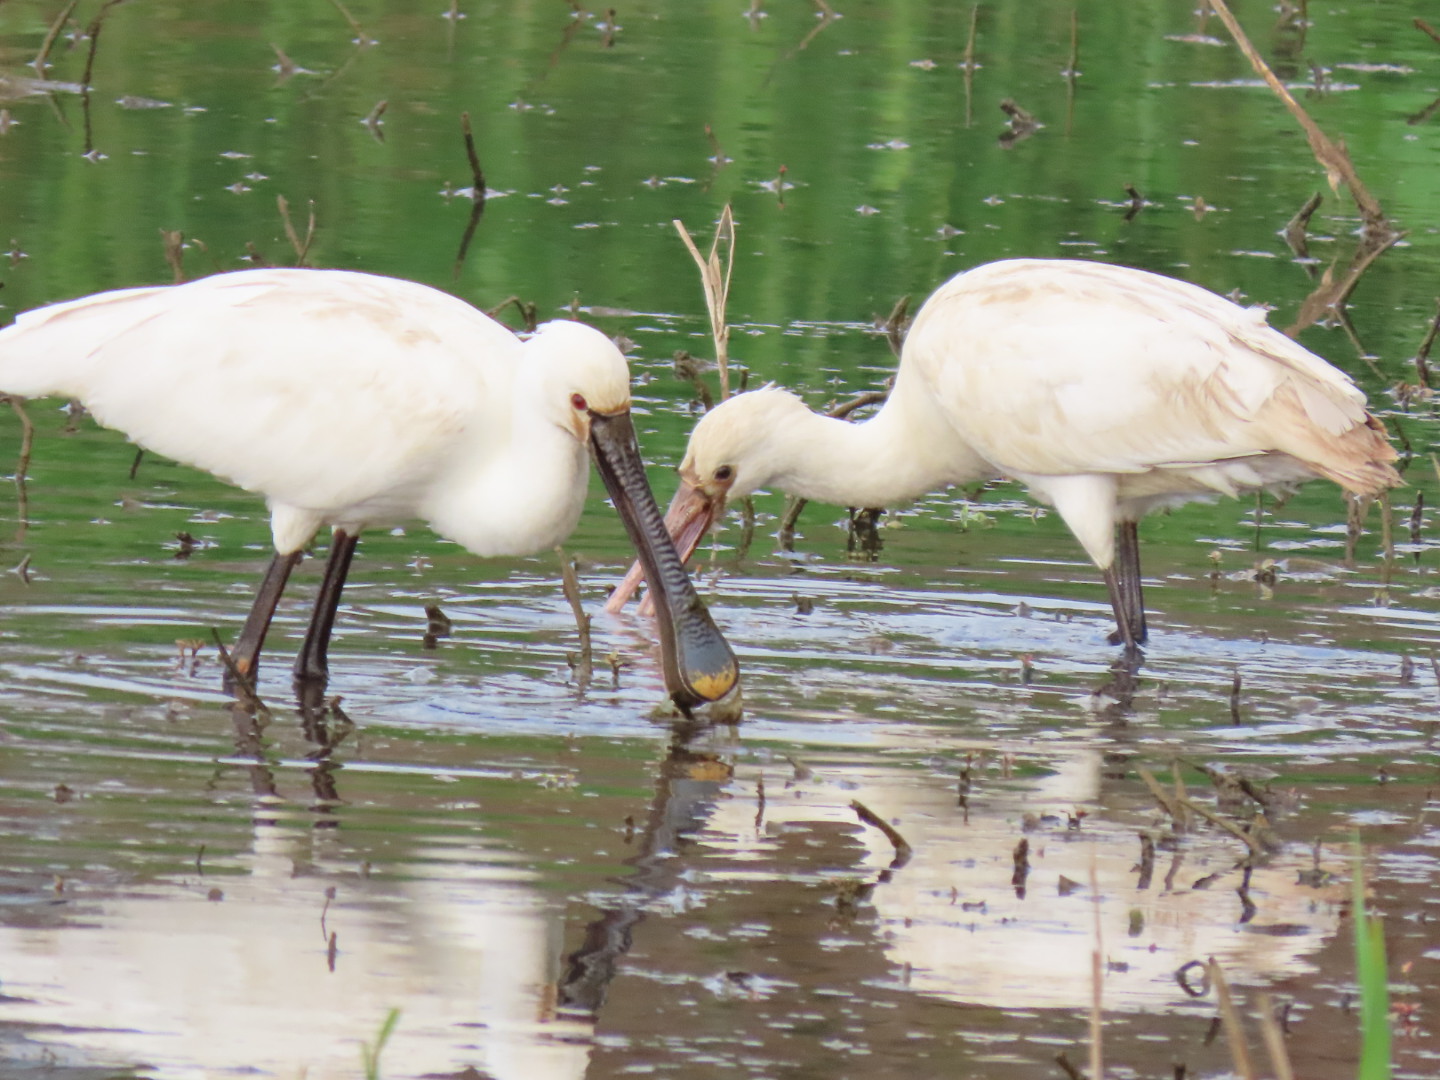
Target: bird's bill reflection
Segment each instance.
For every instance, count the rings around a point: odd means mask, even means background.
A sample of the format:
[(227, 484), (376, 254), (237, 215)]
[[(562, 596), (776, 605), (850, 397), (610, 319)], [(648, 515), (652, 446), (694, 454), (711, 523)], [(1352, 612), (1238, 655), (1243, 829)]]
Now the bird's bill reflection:
[(592, 411), (590, 444), (595, 462), (639, 557), (638, 562), (655, 598), (666, 690), (682, 711), (725, 697), (738, 683), (738, 662), (696, 592), (684, 568), (684, 555), (678, 554), (646, 480), (629, 411), (606, 415)]

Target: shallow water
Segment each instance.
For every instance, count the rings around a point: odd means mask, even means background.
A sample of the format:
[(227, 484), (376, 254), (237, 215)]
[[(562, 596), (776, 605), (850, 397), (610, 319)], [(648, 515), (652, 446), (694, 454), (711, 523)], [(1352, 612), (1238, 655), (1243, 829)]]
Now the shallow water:
[[(1132, 688), (1112, 671), (1104, 586), (1058, 521), (1001, 484), (971, 504), (952, 492), (886, 516), (878, 561), (850, 558), (843, 509), (809, 506), (793, 554), (776, 550), (779, 498), (761, 497), (751, 543), (733, 518), (700, 565), (702, 589), (745, 667), (744, 723), (691, 727), (666, 714), (645, 620), (599, 610), (627, 560), (620, 529), (597, 492), (570, 542), (597, 637), (597, 674), (581, 687), (567, 659), (578, 646), (554, 556), (480, 562), (416, 525), (364, 538), (332, 650), (331, 702), (301, 714), (286, 675), (319, 571), (307, 560), (281, 609), (259, 688), (271, 718), (238, 713), (221, 692), (212, 629), (233, 637), (269, 550), (259, 501), (173, 463), (135, 456), (121, 437), (39, 402), (24, 527), (7, 496), (0, 595), (0, 1072), (33, 1077), (355, 1076), (391, 1009), (401, 1010), (380, 1062), (385, 1076), (1056, 1076), (1055, 1054), (1085, 1065), (1097, 919), (1110, 1075), (1226, 1075), (1230, 1055), (1192, 961), (1218, 958), (1252, 1013), (1262, 990), (1290, 1005), (1288, 1044), (1298, 1076), (1351, 1077), (1356, 1049), (1349, 883), (1358, 833), (1375, 910), (1385, 914), (1394, 1000), (1417, 1010), (1397, 1035), (1398, 1076), (1434, 1075), (1439, 1001), (1435, 538), (1416, 491), (1435, 506), (1434, 422), (1426, 395), (1396, 394), (1435, 310), (1438, 118), (1406, 123), (1440, 95), (1440, 52), (1399, 4), (1314, 9), (1304, 35), (1259, 9), (1238, 14), (1317, 120), (1339, 138), (1407, 238), (1365, 273), (1350, 302), (1351, 327), (1316, 325), (1301, 340), (1356, 376), (1412, 456), (1390, 511), (1396, 557), (1387, 563), (1378, 508), (1347, 560), (1345, 504), (1322, 483), (1277, 507), (1221, 502), (1151, 519), (1142, 528), (1154, 641)], [(1181, 8), (1080, 12), (1080, 78), (1069, 84), (1070, 5), (982, 5), (969, 98), (961, 69), (971, 5), (865, 3), (818, 20), (811, 5), (648, 4), (574, 18), (564, 4), (414, 6), (349, 3), (368, 47), (331, 4), (127, 3), (105, 14), (88, 96), (81, 93), (93, 4), (57, 37), (48, 96), (22, 80), (60, 5), (0, 4), (0, 238), (12, 238), (0, 298), (7, 313), (94, 290), (170, 279), (157, 230), (183, 229), (187, 273), (292, 258), (274, 196), (318, 218), (312, 262), (416, 277), (489, 307), (515, 294), (553, 318), (570, 307), (632, 342), (643, 441), (662, 500), (694, 412), (669, 357), (711, 350), (699, 284), (670, 219), (703, 234), (728, 199), (741, 230), (730, 313), (737, 364), (825, 404), (878, 384), (894, 363), (871, 319), (969, 265), (1009, 255), (1078, 255), (1159, 269), (1269, 305), (1285, 327), (1321, 273), (1349, 262), (1359, 219), (1328, 189), (1297, 128), (1211, 23)], [(1177, 840), (1139, 775), (1143, 768), (1229, 820), (1250, 822), (1258, 806), (1201, 771), (1250, 769), (1275, 841), (1245, 880), (1243, 842), (1202, 820)], [(472, 205), (458, 115), (469, 111), (491, 194), (459, 273), (455, 261)], [(1313, 190), (1325, 190), (1306, 261), (1277, 234)], [(1046, 125), (1006, 150), (998, 142), (1009, 96)], [(426, 643), (429, 603), (452, 619), (451, 635)], [(2, 418), (0, 460), (14, 460), (19, 425)], [(911, 853), (857, 815), (855, 801), (893, 827)], [(1127, 182), (1150, 204), (1127, 222)], [(279, 72), (273, 42), (303, 71)], [(1145, 871), (1140, 833), (1160, 849)]]

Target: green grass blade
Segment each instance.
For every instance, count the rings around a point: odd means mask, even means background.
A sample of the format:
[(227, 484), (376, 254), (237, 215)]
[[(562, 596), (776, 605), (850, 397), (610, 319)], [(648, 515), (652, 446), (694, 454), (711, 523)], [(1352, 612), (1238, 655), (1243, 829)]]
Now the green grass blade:
[(1388, 981), (1383, 926), (1381, 919), (1366, 914), (1364, 874), (1359, 844), (1357, 840), (1353, 886), (1353, 920), (1355, 928), (1356, 963), (1360, 997), (1361, 1052), (1358, 1080), (1391, 1080), (1391, 1036), (1388, 995)]

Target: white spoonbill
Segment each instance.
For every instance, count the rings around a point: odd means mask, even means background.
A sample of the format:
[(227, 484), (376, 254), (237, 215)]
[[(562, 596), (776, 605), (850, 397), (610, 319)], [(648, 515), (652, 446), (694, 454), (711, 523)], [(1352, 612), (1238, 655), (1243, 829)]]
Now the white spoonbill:
[[(1146, 640), (1136, 520), (1152, 509), (1210, 496), (1289, 486), (1320, 475), (1351, 492), (1373, 496), (1400, 482), (1382, 424), (1367, 412), (1364, 395), (1345, 374), (1266, 324), (1262, 309), (1241, 307), (1198, 286), (1149, 272), (1085, 261), (1027, 260), (998, 261), (958, 274), (939, 288), (920, 309), (905, 341), (893, 390), (878, 414), (859, 424), (818, 416), (785, 389), (765, 388), (730, 399), (704, 416), (692, 432), (681, 470), (682, 484), (667, 519), (683, 557), (688, 557), (726, 501), (768, 485), (816, 501), (856, 507), (886, 507), (940, 488), (1002, 475), (1022, 482), (1036, 498), (1054, 507), (1104, 574), (1118, 627), (1111, 639), (1132, 649)], [(634, 570), (609, 602), (616, 608), (634, 591), (640, 576)]]
[(25, 313), (0, 333), (0, 393), (22, 396), (66, 395), (79, 399), (99, 422), (157, 453), (201, 468), (267, 498), (276, 551), (233, 652), (237, 670), (252, 676), (280, 594), (305, 545), (324, 524), (334, 529), (326, 571), (294, 673), (302, 683), (325, 680), (327, 646), (345, 578), (361, 529), (419, 518), (479, 556), (518, 555), (553, 547), (571, 532), (581, 513), (588, 479), (587, 444), (660, 601), (660, 631), (666, 688), (683, 709), (724, 695), (738, 679), (735, 658), (696, 594), (667, 535), (647, 484), (631, 421), (628, 364), (601, 332), (575, 322), (547, 322), (524, 344), (507, 328), (455, 297), (416, 283), (343, 270), (262, 269), (225, 273), (184, 284), (107, 292)]

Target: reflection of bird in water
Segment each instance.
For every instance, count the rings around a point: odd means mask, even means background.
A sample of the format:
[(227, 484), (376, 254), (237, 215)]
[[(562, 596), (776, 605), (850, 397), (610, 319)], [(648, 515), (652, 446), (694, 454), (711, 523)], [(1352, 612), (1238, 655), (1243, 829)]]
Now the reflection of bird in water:
[[(1104, 957), (1104, 1009), (1118, 1012), (1213, 1011), (1213, 1000), (1190, 1001), (1200, 977), (1190, 969), (1190, 990), (1175, 974), (1193, 960), (1215, 956), (1234, 982), (1255, 985), (1313, 970), (1316, 955), (1340, 927), (1346, 892), (1338, 883), (1341, 854), (1290, 844), (1260, 860), (1248, 856), (1246, 845), (1222, 830), (1198, 827), (1179, 837), (1159, 822), (1144, 795), (1103, 780), (1104, 760), (1098, 749), (1074, 747), (1027, 761), (1018, 775), (1004, 775), (1000, 762), (966, 761), (961, 776), (962, 809), (957, 806), (955, 781), (876, 761), (875, 746), (861, 765), (832, 755), (801, 780), (779, 763), (739, 770), (733, 789), (787, 793), (764, 801), (762, 826), (753, 800), (737, 797), (718, 800), (690, 860), (713, 881), (725, 881), (732, 867), (759, 881), (756, 862), (774, 858), (791, 880), (829, 882), (836, 924), (873, 943), (911, 992), (1004, 1009), (1086, 1009), (1092, 1000), (1097, 924)], [(775, 918), (770, 944), (783, 939), (790, 956), (814, 949), (812, 979), (857, 965), (858, 958), (818, 960), (831, 926), (779, 921), (774, 884), (761, 887), (734, 920), (742, 923), (752, 910)], [(907, 846), (902, 866), (897, 840), (863, 819), (859, 806), (888, 823)], [(850, 851), (831, 846), (839, 829)]]
[[(1346, 375), (1269, 326), (1259, 309), (1245, 309), (1198, 286), (1142, 271), (1082, 261), (1015, 260), (988, 264), (955, 276), (926, 300), (906, 339), (893, 392), (882, 409), (867, 422), (852, 424), (814, 414), (794, 395), (775, 387), (739, 395), (706, 414), (692, 432), (669, 522), (682, 554), (688, 556), (725, 502), (769, 485), (806, 498), (840, 505), (878, 507), (908, 501), (934, 489), (999, 476), (1020, 480), (1039, 500), (1054, 506), (1105, 576), (1118, 627), (1114, 639), (1132, 647), (1146, 641), (1136, 521), (1148, 511), (1206, 497), (1288, 486), (1323, 475), (1355, 494), (1374, 495), (1399, 482), (1383, 426), (1366, 411), (1364, 395)], [(634, 571), (611, 602), (618, 606), (639, 581)]]
[(652, 581), (669, 597), (660, 623), (667, 687), (682, 707), (721, 697), (736, 681), (736, 663), (688, 581), (654, 509), (631, 423), (628, 367), (619, 350), (600, 332), (574, 322), (548, 323), (524, 344), (508, 329), (454, 297), (416, 283), (349, 272), (269, 269), (223, 274), (182, 285), (108, 292), (30, 312), (0, 334), (0, 392), (22, 395), (66, 394), (79, 399), (102, 424), (122, 430), (140, 445), (266, 495), (276, 552), (235, 649), (235, 669), (250, 677), (289, 573), (318, 529), (327, 524), (335, 531), (325, 576), (296, 668), (297, 680), (324, 682), (328, 639), (360, 529), (417, 518), (479, 555), (524, 554), (551, 547), (568, 535), (581, 514), (588, 478), (587, 445)]

